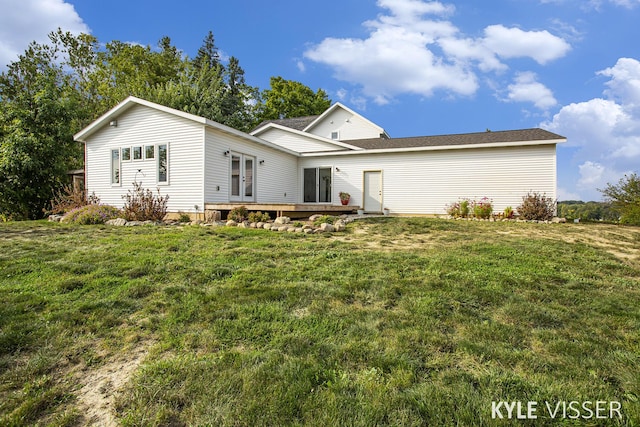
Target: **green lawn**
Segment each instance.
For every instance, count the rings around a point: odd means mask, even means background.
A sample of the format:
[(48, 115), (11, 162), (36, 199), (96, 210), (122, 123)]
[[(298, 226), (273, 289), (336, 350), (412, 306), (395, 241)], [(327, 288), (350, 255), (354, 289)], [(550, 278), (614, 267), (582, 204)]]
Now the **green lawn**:
[[(78, 226), (37, 222), (0, 224), (0, 425), (82, 425), (99, 405), (90, 400), (91, 379), (104, 371), (123, 378), (100, 382), (91, 392), (112, 404), (102, 410), (124, 426), (159, 425), (354, 425), (640, 425), (640, 228), (605, 225), (498, 223), (396, 218), (379, 218), (350, 224), (345, 234), (309, 236), (248, 229)], [(622, 419), (551, 419), (544, 403), (598, 401), (621, 403)], [(538, 402), (537, 420), (492, 420), (492, 401)]]

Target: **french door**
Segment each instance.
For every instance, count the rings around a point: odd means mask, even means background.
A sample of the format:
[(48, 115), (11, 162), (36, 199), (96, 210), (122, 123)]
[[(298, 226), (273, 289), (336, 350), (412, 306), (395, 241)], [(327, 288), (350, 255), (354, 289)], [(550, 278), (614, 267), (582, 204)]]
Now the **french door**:
[(255, 157), (237, 153), (231, 153), (230, 184), (230, 201), (246, 201), (251, 202), (255, 201)]

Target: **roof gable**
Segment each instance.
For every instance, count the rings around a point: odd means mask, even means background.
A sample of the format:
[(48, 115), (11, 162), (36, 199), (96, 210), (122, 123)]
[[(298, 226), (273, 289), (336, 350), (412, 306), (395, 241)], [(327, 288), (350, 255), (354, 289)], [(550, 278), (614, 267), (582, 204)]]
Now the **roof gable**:
[(224, 133), (238, 137), (258, 144), (267, 146), (292, 155), (298, 156), (300, 153), (272, 143), (268, 141), (211, 120), (158, 104), (138, 98), (133, 96), (129, 96), (124, 100), (83, 129), (74, 135), (74, 141), (86, 142), (87, 138), (108, 124), (113, 120), (117, 120), (117, 117), (136, 105), (140, 105), (160, 111), (198, 123), (208, 128), (215, 129)]
[(377, 129), (379, 134), (386, 134), (383, 128), (376, 124), (372, 122), (368, 119), (352, 110), (339, 102), (337, 102), (331, 106), (323, 113), (310, 123), (302, 131), (309, 132), (319, 125), (329, 117), (333, 113), (338, 109), (341, 109), (353, 116), (356, 116), (371, 126)]
[(267, 132), (271, 129), (278, 129), (301, 138), (316, 140), (324, 144), (329, 144), (337, 148), (335, 150), (363, 150), (360, 147), (347, 143), (336, 140), (333, 140), (287, 127), (277, 123), (268, 123), (268, 124), (251, 132), (252, 135), (257, 136)]

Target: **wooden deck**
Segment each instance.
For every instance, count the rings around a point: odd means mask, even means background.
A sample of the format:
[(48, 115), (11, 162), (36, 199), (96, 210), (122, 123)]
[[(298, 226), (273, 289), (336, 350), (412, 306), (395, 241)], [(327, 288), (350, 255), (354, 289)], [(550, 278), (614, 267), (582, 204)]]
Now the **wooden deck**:
[(309, 204), (276, 204), (254, 203), (247, 203), (237, 202), (235, 203), (205, 203), (205, 210), (229, 211), (234, 208), (242, 206), (246, 207), (248, 211), (261, 211), (276, 212), (276, 216), (282, 216), (299, 217), (308, 216), (314, 214), (337, 214), (354, 213), (361, 207), (350, 205), (345, 206), (339, 205)]

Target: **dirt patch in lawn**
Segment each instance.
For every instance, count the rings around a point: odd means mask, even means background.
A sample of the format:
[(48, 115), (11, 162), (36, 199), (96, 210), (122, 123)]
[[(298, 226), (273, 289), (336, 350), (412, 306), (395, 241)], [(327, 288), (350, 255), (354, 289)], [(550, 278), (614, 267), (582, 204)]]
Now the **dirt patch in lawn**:
[(548, 238), (561, 240), (570, 243), (582, 243), (603, 250), (628, 263), (635, 263), (640, 262), (640, 228), (605, 224), (558, 224), (535, 227), (510, 228), (506, 231), (498, 231), (499, 234), (505, 234), (515, 236), (524, 236), (536, 238)]
[(115, 427), (119, 425), (116, 421), (114, 407), (117, 396), (144, 360), (152, 343), (140, 343), (134, 349), (121, 353), (96, 369), (88, 370), (78, 373), (82, 387), (78, 393), (78, 410), (85, 417), (82, 421), (84, 425), (107, 427)]

